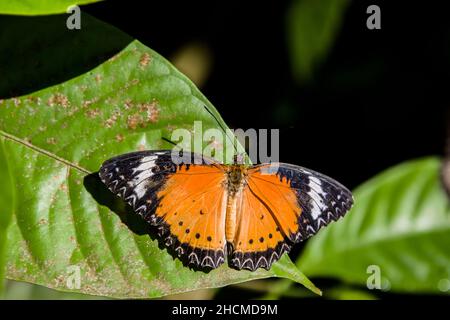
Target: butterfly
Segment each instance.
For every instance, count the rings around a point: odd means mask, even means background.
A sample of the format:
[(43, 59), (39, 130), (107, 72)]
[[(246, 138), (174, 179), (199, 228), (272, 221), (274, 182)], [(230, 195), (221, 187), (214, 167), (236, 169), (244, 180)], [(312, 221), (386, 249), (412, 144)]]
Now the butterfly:
[(214, 269), (227, 261), (229, 266), (239, 270), (246, 269), (253, 271), (259, 268), (269, 269), (285, 253), (289, 252), (293, 245), (310, 237), (323, 227), (343, 216), (353, 205), (352, 193), (338, 182), (322, 174), (296, 165), (281, 163), (246, 165), (235, 160), (233, 164), (225, 165), (213, 159), (195, 153), (179, 151), (182, 161), (174, 161), (171, 150), (157, 150), (135, 152), (121, 155), (105, 161), (99, 171), (100, 179), (110, 190), (130, 205), (134, 211), (155, 228), (158, 238), (187, 265), (196, 268)]

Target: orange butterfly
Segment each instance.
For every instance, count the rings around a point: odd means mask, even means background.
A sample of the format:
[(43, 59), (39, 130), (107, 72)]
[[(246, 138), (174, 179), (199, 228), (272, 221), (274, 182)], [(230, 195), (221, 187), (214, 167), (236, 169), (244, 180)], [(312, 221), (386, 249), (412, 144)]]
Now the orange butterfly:
[(341, 217), (351, 208), (353, 201), (351, 192), (335, 180), (314, 171), (290, 164), (277, 163), (248, 166), (241, 164), (224, 165), (210, 158), (188, 152), (183, 153), (188, 161), (178, 164), (173, 163), (170, 150), (136, 152), (118, 156), (104, 162), (99, 172), (100, 178), (112, 192), (124, 199), (134, 210), (153, 226), (157, 228), (157, 234), (166, 246), (174, 250), (180, 259), (189, 265), (199, 268), (216, 268), (224, 262), (227, 256), (230, 267), (255, 271), (258, 267), (267, 269), (295, 244), (315, 234), (320, 228)]

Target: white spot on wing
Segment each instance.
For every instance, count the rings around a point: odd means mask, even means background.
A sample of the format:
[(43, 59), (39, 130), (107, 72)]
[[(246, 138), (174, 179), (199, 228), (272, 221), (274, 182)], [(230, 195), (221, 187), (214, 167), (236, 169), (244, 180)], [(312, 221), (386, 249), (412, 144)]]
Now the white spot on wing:
[(134, 177), (134, 180), (136, 184), (137, 184), (144, 180), (144, 179), (151, 178), (149, 177), (153, 176), (153, 172), (150, 170), (146, 170), (144, 171), (143, 171)]
[(308, 193), (308, 195), (312, 198), (313, 202), (313, 206), (311, 211), (311, 215), (314, 220), (317, 220), (326, 207), (324, 203), (323, 199), (325, 199), (326, 194), (322, 188), (322, 186), (321, 188), (322, 182), (317, 177), (313, 176), (309, 176), (309, 181), (308, 185), (311, 189)]
[(147, 190), (147, 185), (146, 183), (142, 183), (140, 184), (139, 184), (135, 187), (134, 192), (138, 198), (139, 199), (141, 199), (145, 194)]
[(155, 166), (155, 161), (157, 158), (157, 156), (149, 156), (142, 158), (140, 162), (140, 165), (134, 168), (133, 169), (133, 174), (138, 171), (143, 171), (148, 170)]
[(128, 182), (128, 186), (129, 185), (134, 187), (134, 192), (138, 199), (140, 199), (146, 194), (147, 188), (147, 183), (143, 181), (149, 178), (154, 174), (151, 169), (156, 165), (155, 160), (159, 157), (155, 156), (148, 156), (141, 159), (140, 163), (137, 167), (133, 168), (132, 174), (139, 172), (133, 179), (133, 180)]

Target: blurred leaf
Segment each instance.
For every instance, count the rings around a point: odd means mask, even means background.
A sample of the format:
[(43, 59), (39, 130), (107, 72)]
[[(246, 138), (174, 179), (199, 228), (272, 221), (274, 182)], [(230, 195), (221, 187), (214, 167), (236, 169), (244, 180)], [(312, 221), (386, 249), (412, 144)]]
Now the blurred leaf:
[(196, 86), (200, 88), (204, 85), (211, 71), (212, 61), (212, 53), (210, 48), (205, 43), (197, 42), (191, 42), (178, 49), (170, 60), (175, 67), (192, 81), (193, 81)]
[(315, 68), (322, 63), (332, 46), (341, 26), (348, 0), (325, 0), (321, 1), (311, 0), (295, 0), (288, 12), (287, 19), (287, 27), (288, 43), (292, 67), (294, 75), (299, 82), (303, 82), (308, 81), (311, 77)]
[(417, 292), (440, 293), (438, 283), (450, 276), (450, 211), (448, 199), (442, 188), (439, 177), (440, 160), (436, 158), (428, 158), (401, 164), (388, 170), (363, 184), (355, 192), (355, 206), (343, 220), (326, 228), (308, 242), (297, 264), (308, 276), (333, 277), (341, 279), (347, 282), (366, 286), (368, 279), (373, 273), (367, 271), (369, 266), (374, 265), (380, 268), (383, 289), (398, 292)]
[(65, 26), (66, 15), (59, 15), (32, 17), (12, 16), (0, 16), (0, 64), (1, 68), (0, 87), (0, 98), (8, 98), (27, 94), (68, 80), (81, 74), (86, 73), (126, 47), (134, 39), (112, 26), (83, 13), (83, 25), (81, 30), (68, 30)]
[[(169, 149), (171, 145), (162, 141), (162, 137), (169, 137), (175, 128), (193, 129), (193, 121), (202, 121), (203, 130), (220, 126), (204, 107), (208, 107), (225, 129), (225, 124), (215, 109), (190, 81), (158, 54), (135, 41), (117, 55), (93, 70), (68, 82), (26, 96), (0, 101), (0, 131), (10, 166), (7, 173), (14, 177), (17, 207), (8, 231), (7, 264), (7, 278), (30, 282), (61, 290), (113, 297), (156, 297), (203, 288), (217, 287), (258, 278), (274, 276), (286, 277), (314, 289), (312, 284), (296, 268), (286, 254), (270, 271), (260, 270), (256, 272), (237, 271), (225, 265), (208, 273), (191, 270), (158, 246), (158, 242), (148, 236), (147, 225), (134, 214), (129, 214), (99, 180), (95, 172), (103, 161), (115, 155), (139, 149)], [(75, 270), (80, 272), (80, 287), (73, 287)]]
[(65, 13), (68, 8), (73, 5), (79, 5), (98, 2), (103, 0), (0, 0), (0, 14), (25, 15), (41, 15), (61, 13)]
[(367, 290), (369, 289), (364, 290), (356, 289), (348, 287), (337, 287), (326, 291), (324, 298), (328, 299), (339, 300), (375, 300), (378, 298), (372, 294)]

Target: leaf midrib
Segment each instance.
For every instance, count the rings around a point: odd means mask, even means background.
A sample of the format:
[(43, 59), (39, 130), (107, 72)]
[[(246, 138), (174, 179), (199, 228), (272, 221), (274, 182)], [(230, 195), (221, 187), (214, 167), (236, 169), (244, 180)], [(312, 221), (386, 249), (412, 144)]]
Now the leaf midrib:
[(64, 164), (83, 173), (87, 174), (91, 174), (92, 172), (76, 164), (54, 154), (46, 150), (34, 145), (31, 143), (25, 140), (0, 130), (0, 136), (1, 134), (4, 138), (22, 145), (35, 151), (41, 154), (51, 158), (56, 161)]

